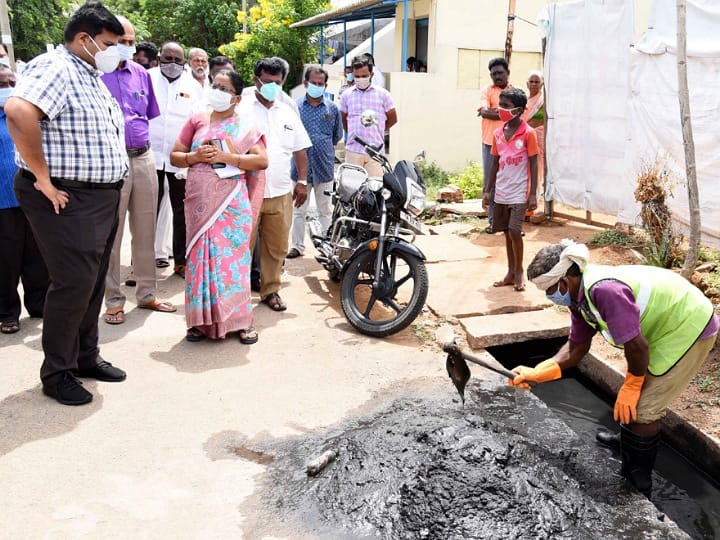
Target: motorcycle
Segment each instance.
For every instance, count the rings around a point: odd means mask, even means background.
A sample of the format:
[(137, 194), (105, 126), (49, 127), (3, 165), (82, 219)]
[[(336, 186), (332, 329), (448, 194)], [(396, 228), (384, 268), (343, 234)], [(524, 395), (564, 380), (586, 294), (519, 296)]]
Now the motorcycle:
[(364, 147), (370, 157), (381, 164), (384, 173), (382, 178), (370, 177), (363, 167), (345, 163), (340, 165), (336, 172), (332, 191), (333, 211), (331, 226), (324, 232), (318, 219), (311, 219), (308, 225), (311, 239), (318, 252), (316, 259), (328, 272), (330, 279), (340, 282), (341, 308), (349, 323), (361, 333), (375, 337), (384, 337), (397, 333), (413, 322), (424, 306), (429, 286), (424, 254), (413, 243), (416, 235), (423, 233), (421, 224), (416, 218), (424, 211), (426, 192), (423, 178), (414, 161), (400, 160), (393, 169), (387, 157), (376, 147), (355, 136), (355, 140)]

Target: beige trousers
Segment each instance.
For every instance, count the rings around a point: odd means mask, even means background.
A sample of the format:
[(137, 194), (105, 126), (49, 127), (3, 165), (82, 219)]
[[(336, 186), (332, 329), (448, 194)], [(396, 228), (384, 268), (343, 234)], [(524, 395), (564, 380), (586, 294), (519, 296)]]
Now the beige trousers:
[(255, 246), (258, 228), (261, 229), (259, 246), (260, 252), (261, 282), (260, 298), (264, 299), (272, 293), (277, 293), (280, 289), (282, 268), (288, 250), (289, 236), (293, 213), (292, 192), (281, 196), (264, 199), (250, 245)]
[(155, 298), (157, 285), (155, 271), (155, 248), (156, 210), (158, 189), (153, 152), (149, 151), (140, 156), (129, 158), (130, 169), (121, 191), (119, 206), (119, 223), (110, 259), (106, 281), (105, 302), (108, 309), (125, 305), (126, 297), (120, 288), (120, 255), (126, 215), (129, 213), (129, 222), (131, 237), (131, 249), (132, 265), (137, 283), (135, 294), (138, 304), (151, 303)]
[(366, 154), (362, 153), (358, 153), (345, 150), (345, 161), (350, 164), (362, 166), (367, 172), (370, 177), (382, 177), (383, 173), (382, 166), (376, 161)]
[(665, 416), (667, 406), (684, 391), (694, 376), (700, 369), (715, 343), (717, 335), (713, 337), (697, 341), (669, 372), (664, 375), (657, 377), (647, 373), (643, 384), (640, 399), (637, 406), (637, 423), (644, 424), (655, 422)]

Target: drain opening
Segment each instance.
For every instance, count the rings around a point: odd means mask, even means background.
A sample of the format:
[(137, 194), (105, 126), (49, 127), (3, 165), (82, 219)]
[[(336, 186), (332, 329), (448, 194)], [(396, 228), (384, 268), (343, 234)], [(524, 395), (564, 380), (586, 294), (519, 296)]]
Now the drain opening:
[[(720, 486), (692, 460), (694, 448), (675, 448), (663, 441), (660, 447), (655, 468), (656, 480), (652, 500), (659, 509), (666, 514), (693, 538), (711, 539), (720, 538)], [(562, 380), (538, 385), (532, 392), (538, 397), (574, 431), (583, 439), (592, 441), (598, 429), (603, 428), (616, 432), (619, 428), (613, 419), (614, 396), (580, 373), (576, 367), (563, 372)], [(512, 369), (518, 365), (532, 366), (555, 355), (566, 341), (565, 337), (540, 340), (533, 340), (499, 346), (487, 347), (487, 351), (506, 368)], [(610, 459), (617, 459), (619, 468), (619, 456), (615, 455)]]

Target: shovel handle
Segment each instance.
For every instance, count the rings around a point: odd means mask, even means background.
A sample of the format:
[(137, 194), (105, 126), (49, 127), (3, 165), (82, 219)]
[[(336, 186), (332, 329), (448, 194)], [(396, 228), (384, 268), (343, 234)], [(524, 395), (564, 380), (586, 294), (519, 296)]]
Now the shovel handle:
[(468, 354), (459, 349), (459, 348), (456, 344), (451, 342), (452, 343), (445, 343), (443, 347), (443, 351), (448, 353), (460, 355), (465, 360), (481, 366), (492, 371), (509, 378), (514, 379), (518, 374), (503, 367), (499, 367), (474, 356)]

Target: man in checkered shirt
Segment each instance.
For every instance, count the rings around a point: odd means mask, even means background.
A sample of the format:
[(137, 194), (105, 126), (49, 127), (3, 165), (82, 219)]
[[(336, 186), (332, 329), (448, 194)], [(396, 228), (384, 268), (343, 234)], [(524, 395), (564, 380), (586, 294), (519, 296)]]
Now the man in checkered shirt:
[[(388, 91), (374, 83), (374, 65), (369, 55), (361, 55), (354, 58), (351, 63), (355, 85), (341, 94), (340, 108), (343, 127), (348, 134), (347, 142), (345, 148), (345, 162), (364, 167), (370, 176), (382, 177), (383, 173), (381, 165), (367, 154), (364, 146), (354, 140), (354, 136), (358, 136), (366, 142), (379, 148), (384, 151), (384, 144), (385, 132), (397, 123), (397, 113), (391, 96)], [(377, 123), (368, 126), (362, 123), (361, 118), (367, 111), (373, 111)]]
[(40, 372), (44, 393), (65, 405), (80, 405), (92, 401), (92, 394), (83, 388), (76, 376), (118, 383), (126, 378), (125, 372), (113, 366), (98, 354), (98, 317), (102, 302), (108, 263), (117, 227), (120, 190), (128, 170), (128, 158), (125, 147), (123, 114), (100, 78), (101, 72), (112, 72), (118, 65), (117, 43), (124, 30), (118, 19), (99, 2), (87, 2), (72, 15), (64, 30), (65, 46), (37, 57), (27, 64), (22, 78), (6, 105), (7, 122), (17, 150), (16, 161), (19, 169), (15, 179), (16, 196), (31, 225), (51, 278), (45, 305), (42, 344), (45, 357)]

